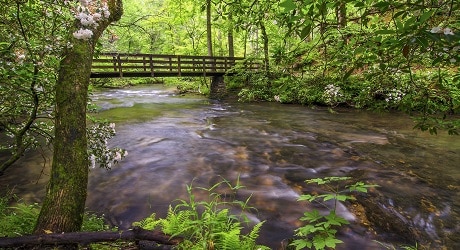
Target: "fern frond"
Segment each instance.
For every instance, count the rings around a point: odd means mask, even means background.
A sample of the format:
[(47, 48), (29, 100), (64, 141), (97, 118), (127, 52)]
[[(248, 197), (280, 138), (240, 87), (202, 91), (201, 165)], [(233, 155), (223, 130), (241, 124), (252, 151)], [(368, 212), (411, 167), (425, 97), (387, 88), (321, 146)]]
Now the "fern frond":
[(161, 225), (162, 221), (160, 220), (156, 220), (156, 214), (154, 213), (139, 222), (133, 222), (132, 226), (138, 226), (144, 229), (149, 230), (153, 230)]
[(236, 229), (226, 232), (221, 232), (215, 235), (218, 236), (218, 240), (216, 240), (217, 245), (216, 249), (229, 250), (237, 250), (241, 249), (240, 238), (240, 229)]
[(265, 222), (266, 221), (262, 221), (262, 222), (257, 223), (253, 228), (249, 234), (246, 236), (253, 241), (254, 241), (259, 237), (259, 233), (262, 226)]

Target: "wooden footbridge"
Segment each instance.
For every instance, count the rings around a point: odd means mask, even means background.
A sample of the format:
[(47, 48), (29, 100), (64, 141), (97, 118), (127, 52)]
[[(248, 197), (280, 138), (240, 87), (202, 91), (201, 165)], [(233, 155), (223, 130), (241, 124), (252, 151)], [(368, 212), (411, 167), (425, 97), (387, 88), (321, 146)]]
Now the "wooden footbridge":
[[(106, 78), (129, 77), (197, 77), (201, 76), (208, 77), (220, 77), (227, 74), (232, 74), (231, 69), (235, 66), (237, 62), (244, 62), (244, 57), (220, 57), (198, 56), (176, 55), (140, 54), (106, 53), (101, 53), (93, 61), (91, 74), (91, 78)], [(246, 63), (245, 68), (249, 70), (255, 70), (259, 68), (258, 63)]]

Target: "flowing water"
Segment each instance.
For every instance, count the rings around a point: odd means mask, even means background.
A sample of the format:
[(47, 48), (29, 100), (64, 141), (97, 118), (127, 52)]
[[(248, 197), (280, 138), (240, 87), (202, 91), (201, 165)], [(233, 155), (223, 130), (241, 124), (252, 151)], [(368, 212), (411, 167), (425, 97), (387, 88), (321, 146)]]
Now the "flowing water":
[[(334, 114), (325, 109), (273, 103), (239, 103), (235, 101), (212, 101), (200, 96), (176, 96), (172, 90), (159, 85), (109, 90), (94, 93), (92, 99), (100, 108), (99, 116), (116, 123), (117, 135), (109, 144), (126, 149), (129, 153), (125, 160), (108, 171), (104, 169), (91, 169), (87, 205), (90, 210), (104, 213), (111, 223), (123, 229), (129, 228), (131, 224), (153, 213), (164, 218), (170, 203), (177, 199), (187, 199), (186, 186), (209, 187), (224, 179), (236, 184), (238, 179), (245, 188), (237, 192), (236, 199), (245, 200), (251, 196), (249, 204), (257, 209), (246, 212), (252, 222), (266, 221), (262, 228), (260, 242), (278, 250), (282, 241), (292, 237), (294, 229), (301, 225), (298, 219), (308, 209), (321, 207), (295, 201), (301, 193), (322, 192), (318, 187), (304, 184), (306, 179), (330, 176), (351, 176), (354, 180), (380, 185), (351, 204), (338, 204), (339, 213), (352, 223), (339, 232), (339, 238), (345, 242), (338, 249), (385, 249), (378, 241), (396, 244), (400, 243), (413, 244), (418, 240), (433, 249), (460, 249), (459, 237), (460, 229), (459, 215), (460, 211), (459, 181), (460, 177), (460, 141), (458, 137), (443, 135), (434, 136), (411, 129), (414, 124), (405, 114), (393, 113), (380, 114), (349, 109), (336, 109)], [(10, 187), (16, 185), (15, 190), (27, 200), (38, 201), (43, 197), (44, 178), (38, 178), (42, 167), (41, 155), (28, 155), (0, 179)], [(35, 165), (35, 170), (25, 170), (31, 165)], [(240, 212), (234, 207), (233, 212)]]

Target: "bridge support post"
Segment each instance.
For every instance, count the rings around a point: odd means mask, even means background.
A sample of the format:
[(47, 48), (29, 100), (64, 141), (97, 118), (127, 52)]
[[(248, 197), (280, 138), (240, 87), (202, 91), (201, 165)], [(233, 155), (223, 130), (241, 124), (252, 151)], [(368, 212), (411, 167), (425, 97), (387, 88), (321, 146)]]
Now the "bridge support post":
[(210, 92), (210, 98), (213, 99), (221, 99), (225, 97), (227, 93), (226, 90), (226, 86), (224, 80), (224, 76), (213, 76), (212, 78)]

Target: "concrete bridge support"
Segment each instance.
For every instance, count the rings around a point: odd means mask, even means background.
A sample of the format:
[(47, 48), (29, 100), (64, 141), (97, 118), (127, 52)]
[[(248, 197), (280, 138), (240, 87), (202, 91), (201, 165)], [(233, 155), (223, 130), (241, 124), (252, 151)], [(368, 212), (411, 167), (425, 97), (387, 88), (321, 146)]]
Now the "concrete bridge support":
[(212, 78), (210, 92), (210, 98), (213, 99), (221, 99), (225, 97), (227, 93), (226, 89), (226, 85), (224, 81), (224, 76), (213, 76)]

